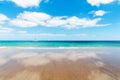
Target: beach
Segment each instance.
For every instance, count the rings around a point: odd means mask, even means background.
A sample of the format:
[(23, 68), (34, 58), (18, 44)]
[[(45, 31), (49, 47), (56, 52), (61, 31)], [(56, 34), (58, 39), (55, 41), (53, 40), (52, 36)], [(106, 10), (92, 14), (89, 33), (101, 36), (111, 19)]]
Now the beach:
[(0, 80), (120, 80), (120, 11), (120, 0), (0, 0)]
[(35, 48), (29, 47), (31, 48), (25, 47), (1, 47), (0, 50), (0, 80), (43, 80), (120, 80), (120, 49), (118, 46), (117, 48), (113, 47), (89, 47), (69, 48)]

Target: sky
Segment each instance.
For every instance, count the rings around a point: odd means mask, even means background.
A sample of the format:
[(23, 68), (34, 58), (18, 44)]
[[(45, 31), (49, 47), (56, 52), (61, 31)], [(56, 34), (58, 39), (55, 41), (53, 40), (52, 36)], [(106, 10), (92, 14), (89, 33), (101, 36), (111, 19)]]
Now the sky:
[(120, 40), (120, 0), (0, 0), (0, 40), (36, 40), (34, 39), (41, 40)]

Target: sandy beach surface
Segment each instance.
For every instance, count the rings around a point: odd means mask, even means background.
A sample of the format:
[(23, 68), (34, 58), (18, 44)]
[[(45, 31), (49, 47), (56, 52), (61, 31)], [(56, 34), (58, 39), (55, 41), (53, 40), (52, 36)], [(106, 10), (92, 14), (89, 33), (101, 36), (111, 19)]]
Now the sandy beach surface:
[(120, 48), (85, 48), (69, 49), (60, 48), (56, 49), (52, 48), (51, 49), (31, 48), (18, 48), (12, 47), (14, 48), (6, 47), (1, 47), (0, 50), (0, 80), (120, 80)]

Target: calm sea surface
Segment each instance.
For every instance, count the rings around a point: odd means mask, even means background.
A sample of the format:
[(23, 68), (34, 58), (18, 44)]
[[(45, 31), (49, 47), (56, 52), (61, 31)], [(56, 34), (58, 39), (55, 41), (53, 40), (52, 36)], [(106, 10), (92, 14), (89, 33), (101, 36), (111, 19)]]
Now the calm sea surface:
[(3, 47), (120, 47), (120, 41), (0, 41), (0, 46)]

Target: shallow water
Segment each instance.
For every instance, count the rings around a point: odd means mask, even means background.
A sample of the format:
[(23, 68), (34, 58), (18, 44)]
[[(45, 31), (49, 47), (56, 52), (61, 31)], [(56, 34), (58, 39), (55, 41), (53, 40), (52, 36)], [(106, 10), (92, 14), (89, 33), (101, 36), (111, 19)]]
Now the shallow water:
[(0, 46), (3, 47), (5, 46), (10, 47), (120, 47), (120, 41), (0, 41)]
[(93, 47), (83, 48), (64, 48), (66, 49), (62, 48), (32, 48), (8, 47), (1, 47), (0, 50), (0, 80), (120, 80), (120, 48), (118, 47), (110, 48), (96, 47), (98, 48)]

